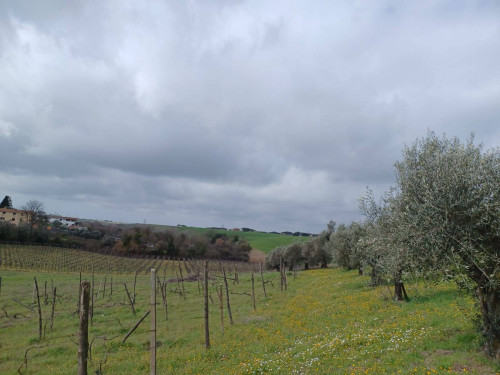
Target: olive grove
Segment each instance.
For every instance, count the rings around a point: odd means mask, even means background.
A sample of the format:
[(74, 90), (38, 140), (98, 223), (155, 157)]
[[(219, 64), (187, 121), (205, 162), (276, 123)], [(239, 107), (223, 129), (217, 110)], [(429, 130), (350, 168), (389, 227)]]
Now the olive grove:
[(396, 186), (384, 195), (378, 204), (370, 193), (361, 200), (361, 208), (366, 218), (366, 234), (359, 245), (381, 265), (393, 275), (397, 294), (402, 295), (397, 285), (402, 285), (401, 275), (406, 269), (439, 270), (474, 292), (481, 312), (482, 331), (485, 341), (485, 349), (489, 355), (500, 358), (500, 153), (496, 150), (485, 151), (481, 145), (475, 145), (472, 136), (465, 144), (456, 138), (451, 139), (429, 132), (426, 137), (418, 140), (404, 149), (402, 160), (395, 164), (396, 176)]

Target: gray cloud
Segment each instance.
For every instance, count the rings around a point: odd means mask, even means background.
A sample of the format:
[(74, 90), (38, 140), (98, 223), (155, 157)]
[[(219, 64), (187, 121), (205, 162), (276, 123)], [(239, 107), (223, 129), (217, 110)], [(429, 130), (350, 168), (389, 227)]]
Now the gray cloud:
[(43, 5), (11, 0), (0, 4), (0, 174), (4, 193), (13, 196), (17, 206), (32, 198), (44, 201), (48, 210), (70, 215), (175, 224), (245, 226), (267, 229), (320, 231), (329, 219), (344, 221), (359, 219), (356, 199), (370, 186), (380, 193), (393, 182), (393, 163), (399, 158), (402, 147), (430, 129), (464, 137), (474, 131), (478, 140), (493, 148), (500, 140), (498, 103), (500, 99), (499, 6), (495, 1), (460, 2), (445, 0), (428, 3), (402, 3), (397, 1), (333, 3), (241, 1), (188, 2), (152, 1), (146, 6), (137, 0), (88, 2), (44, 1)]

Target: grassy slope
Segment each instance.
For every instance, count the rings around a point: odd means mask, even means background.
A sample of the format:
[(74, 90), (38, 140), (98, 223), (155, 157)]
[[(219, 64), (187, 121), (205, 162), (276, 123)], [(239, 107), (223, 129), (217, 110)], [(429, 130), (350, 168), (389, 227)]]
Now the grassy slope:
[[(187, 284), (188, 298), (184, 301), (174, 294), (169, 294), (169, 321), (163, 319), (162, 305), (158, 305), (158, 373), (193, 374), (401, 374), (494, 374), (499, 371), (498, 364), (486, 359), (478, 350), (479, 340), (470, 321), (474, 311), (471, 299), (457, 290), (452, 284), (408, 286), (408, 291), (413, 300), (409, 303), (392, 303), (388, 287), (372, 288), (367, 286), (367, 279), (350, 272), (329, 269), (300, 272), (296, 281), (290, 276), (290, 286), (286, 292), (279, 292), (277, 273), (267, 273), (266, 278), (274, 280), (274, 288), (268, 284), (269, 298), (265, 302), (261, 288), (257, 289), (257, 312), (252, 311), (250, 298), (245, 295), (231, 295), (235, 325), (229, 326), (226, 316), (224, 337), (220, 332), (218, 302), (212, 285), (212, 294), (215, 304), (211, 306), (211, 350), (203, 349), (203, 306), (195, 283)], [(6, 309), (0, 313), (0, 373), (11, 374), (16, 372), (28, 347), (46, 346), (29, 352), (27, 374), (75, 374), (77, 348), (71, 335), (77, 331), (77, 316), (73, 313), (76, 306), (78, 274), (54, 274), (1, 270), (2, 290), (0, 306)], [(107, 342), (108, 358), (103, 367), (103, 374), (148, 373), (148, 359), (149, 320), (139, 327), (125, 344), (118, 343), (126, 332), (148, 308), (149, 276), (139, 276), (136, 317), (124, 303), (123, 281), (132, 284), (132, 276), (115, 275), (113, 296), (97, 300), (91, 336), (121, 337)], [(13, 297), (28, 305), (31, 301), (34, 274), (41, 285), (53, 279), (61, 296), (56, 306), (55, 331), (47, 330), (46, 339), (38, 344), (36, 314), (14, 302)], [(98, 338), (95, 342), (89, 373), (94, 373), (105, 356), (105, 343)], [(250, 277), (241, 275), (239, 285), (230, 285), (234, 292), (250, 291)], [(47, 317), (51, 305), (43, 305), (43, 314)], [(26, 316), (12, 317), (16, 312)]]
[(200, 233), (206, 233), (212, 231), (223, 233), (229, 236), (236, 235), (247, 240), (251, 244), (252, 248), (259, 250), (267, 254), (276, 247), (282, 245), (288, 245), (297, 241), (302, 242), (307, 241), (307, 237), (290, 236), (288, 235), (259, 232), (238, 232), (214, 230), (206, 228), (201, 228), (189, 227), (184, 229)]
[[(200, 233), (216, 232), (225, 234), (229, 236), (237, 235), (242, 238), (244, 238), (251, 244), (252, 248), (259, 250), (267, 254), (276, 247), (282, 245), (288, 245), (297, 241), (302, 242), (307, 241), (308, 237), (302, 237), (271, 233), (259, 232), (239, 232), (216, 230), (208, 228), (192, 227), (179, 227), (155, 224), (120, 224), (121, 227), (128, 229), (135, 227), (142, 227), (140, 228), (148, 227), (155, 231), (173, 230)], [(103, 224), (108, 224), (104, 222), (100, 222)]]

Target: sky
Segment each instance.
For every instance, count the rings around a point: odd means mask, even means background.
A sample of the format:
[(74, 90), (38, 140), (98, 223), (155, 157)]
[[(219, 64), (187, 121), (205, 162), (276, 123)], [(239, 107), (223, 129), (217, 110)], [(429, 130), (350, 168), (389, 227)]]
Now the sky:
[(43, 202), (47, 213), (115, 221), (197, 226), (248, 227), (265, 231), (297, 231), (320, 232), (329, 220), (347, 223), (361, 218), (357, 202), (369, 186), (378, 196), (394, 184), (394, 163), (401, 158), (402, 149), (430, 131), (465, 140), (471, 133), (488, 149), (500, 145), (500, 2), (495, 0), (375, 1), (212, 0), (204, 1), (74, 0), (1, 0), (0, 5), (0, 196), (10, 195), (16, 208), (33, 199)]

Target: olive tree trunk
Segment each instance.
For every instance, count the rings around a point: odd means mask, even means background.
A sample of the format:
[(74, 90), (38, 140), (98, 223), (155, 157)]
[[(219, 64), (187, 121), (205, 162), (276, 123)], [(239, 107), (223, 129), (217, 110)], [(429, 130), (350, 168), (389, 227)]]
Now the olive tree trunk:
[(485, 339), (485, 349), (488, 355), (497, 358), (495, 359), (500, 359), (500, 290), (491, 288), (478, 288), (476, 294), (478, 298), (481, 311), (483, 328), (482, 332)]

